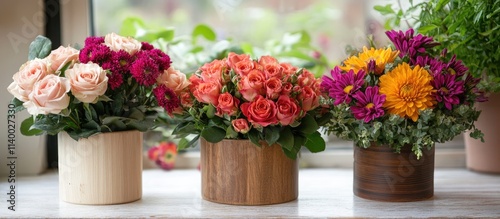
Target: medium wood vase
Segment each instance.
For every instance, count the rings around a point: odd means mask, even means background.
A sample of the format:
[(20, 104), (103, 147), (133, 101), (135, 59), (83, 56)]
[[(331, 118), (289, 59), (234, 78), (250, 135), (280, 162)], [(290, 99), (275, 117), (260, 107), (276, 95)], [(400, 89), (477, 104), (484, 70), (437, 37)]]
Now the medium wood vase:
[(87, 139), (74, 140), (66, 133), (60, 133), (58, 137), (59, 169), (59, 191), (61, 200), (72, 203), (79, 204), (100, 205), (125, 203), (135, 201), (140, 199), (142, 195), (142, 133), (138, 131), (125, 131), (119, 132), (104, 133), (92, 136)]
[(355, 195), (359, 197), (372, 200), (394, 202), (404, 202), (424, 200), (432, 197), (434, 189), (434, 147), (430, 150), (423, 149), (423, 156), (418, 159), (411, 149), (410, 144), (403, 147), (400, 154), (396, 153), (388, 146), (378, 146), (373, 144), (367, 149), (354, 146), (354, 175), (353, 190)]
[(476, 106), (478, 110), (482, 110), (477, 122), (474, 123), (476, 127), (484, 133), (484, 138), (485, 142), (471, 138), (468, 133), (464, 135), (466, 154), (466, 165), (468, 169), (475, 171), (500, 174), (500, 137), (499, 133), (500, 125), (500, 93), (492, 93), (487, 102), (478, 103)]
[(298, 195), (298, 162), (287, 157), (286, 156), (279, 145), (275, 144), (271, 146), (265, 145), (259, 147), (255, 145), (248, 140), (224, 140), (218, 143), (210, 143), (201, 138), (201, 162), (202, 184), (202, 195), (204, 199), (209, 201), (226, 204), (241, 205), (262, 205), (282, 203), (297, 199)]

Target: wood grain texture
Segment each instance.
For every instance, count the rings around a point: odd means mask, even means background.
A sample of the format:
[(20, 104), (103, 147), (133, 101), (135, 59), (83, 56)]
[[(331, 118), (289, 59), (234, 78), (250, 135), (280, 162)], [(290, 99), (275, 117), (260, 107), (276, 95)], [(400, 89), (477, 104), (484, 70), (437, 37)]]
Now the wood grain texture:
[(372, 200), (396, 202), (418, 201), (427, 199), (433, 197), (434, 185), (434, 158), (435, 146), (430, 150), (423, 150), (423, 156), (417, 160), (416, 156), (411, 150), (411, 146), (408, 145), (402, 148), (400, 154), (394, 153), (390, 147), (386, 146), (377, 146), (373, 144), (367, 149), (354, 146), (354, 174), (353, 191), (356, 196)]
[(135, 201), (141, 198), (142, 194), (142, 133), (137, 131), (119, 132), (105, 133), (92, 136), (87, 139), (74, 140), (65, 133), (60, 133), (58, 137), (59, 169), (59, 191), (61, 200), (72, 203), (98, 205), (125, 203)]
[(489, 97), (489, 101), (476, 104), (476, 108), (481, 111), (481, 115), (475, 123), (475, 126), (483, 132), (485, 142), (471, 138), (468, 133), (464, 135), (466, 154), (466, 166), (471, 170), (490, 173), (500, 174), (500, 137), (499, 133), (500, 125), (500, 93), (494, 93)]
[(239, 205), (264, 205), (288, 202), (297, 199), (298, 195), (298, 161), (287, 158), (283, 153), (281, 147), (277, 145), (257, 147), (248, 140), (224, 140), (218, 143), (210, 143), (201, 138), (201, 161), (202, 183), (202, 195), (205, 200), (219, 203)]

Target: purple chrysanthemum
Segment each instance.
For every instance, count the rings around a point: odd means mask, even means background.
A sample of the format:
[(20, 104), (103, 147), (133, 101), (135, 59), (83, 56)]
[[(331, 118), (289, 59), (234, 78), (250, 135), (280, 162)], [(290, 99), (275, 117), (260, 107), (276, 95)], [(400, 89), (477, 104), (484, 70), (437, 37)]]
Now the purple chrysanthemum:
[(325, 93), (328, 93), (331, 88), (332, 88), (334, 83), (335, 83), (333, 79), (325, 75), (323, 76), (322, 77), (322, 78), (320, 86), (321, 91)]
[[(151, 86), (155, 84), (158, 77), (163, 71), (160, 71), (158, 66), (152, 58), (151, 58), (146, 54), (139, 54), (139, 56), (131, 65), (130, 72), (135, 80), (140, 84), (143, 85), (147, 86)], [(140, 53), (143, 51), (139, 52)]]
[(386, 96), (382, 94), (379, 94), (379, 87), (367, 87), (365, 91), (366, 92), (358, 91), (352, 97), (357, 100), (356, 105), (351, 107), (353, 114), (356, 119), (362, 120), (366, 123), (371, 121), (384, 115), (385, 113), (383, 109), (383, 105), (386, 99)]
[(88, 46), (87, 45), (80, 51), (79, 58), (80, 62), (83, 63), (94, 62), (92, 63), (102, 64), (110, 60), (111, 58), (111, 49), (103, 44), (93, 44)]
[(158, 66), (160, 71), (162, 71), (166, 70), (170, 67), (171, 61), (169, 56), (162, 51), (158, 49), (154, 49), (146, 51), (141, 51), (141, 53), (145, 53), (154, 60), (154, 61)]
[(418, 57), (417, 57), (414, 63), (414, 65), (418, 65), (422, 67), (428, 66), (430, 71), (433, 75), (436, 74), (440, 74), (445, 70), (447, 69), (447, 64), (444, 63), (432, 57), (426, 56), (420, 56)]
[(361, 69), (357, 74), (352, 70), (346, 73), (342, 73), (339, 67), (335, 67), (331, 72), (332, 77), (334, 82), (331, 86), (329, 92), (329, 96), (335, 99), (334, 105), (338, 105), (342, 103), (350, 103), (352, 98), (352, 94), (359, 90), (364, 83), (364, 78), (366, 73)]
[(461, 60), (457, 60), (456, 57), (456, 55), (453, 55), (449, 62), (447, 64), (447, 69), (450, 74), (455, 74), (459, 77), (463, 76), (468, 70), (468, 68), (463, 64)]
[(124, 73), (127, 72), (130, 67), (133, 60), (132, 61), (132, 56), (127, 52), (123, 50), (121, 50), (116, 52), (112, 51), (112, 58), (114, 66), (113, 67), (115, 68), (111, 69), (112, 72), (116, 72), (115, 71)]
[(433, 37), (424, 36), (420, 34), (414, 36), (414, 29), (410, 29), (405, 32), (392, 30), (385, 33), (393, 43), (395, 45), (396, 49), (400, 51), (399, 55), (401, 58), (407, 55), (409, 56), (410, 60), (415, 60), (418, 54), (424, 54), (428, 48), (431, 48), (440, 44), (433, 41)]
[(450, 110), (452, 109), (452, 106), (460, 103), (459, 95), (464, 94), (464, 81), (456, 81), (456, 75), (446, 74), (435, 74), (434, 79), (431, 83), (436, 90), (434, 94), (435, 99), (439, 102), (444, 104), (447, 109)]
[(162, 84), (163, 85), (157, 86), (154, 90), (153, 88), (153, 92), (156, 98), (158, 105), (164, 108), (168, 113), (172, 113), (176, 108), (180, 106), (180, 101), (174, 91), (171, 89)]

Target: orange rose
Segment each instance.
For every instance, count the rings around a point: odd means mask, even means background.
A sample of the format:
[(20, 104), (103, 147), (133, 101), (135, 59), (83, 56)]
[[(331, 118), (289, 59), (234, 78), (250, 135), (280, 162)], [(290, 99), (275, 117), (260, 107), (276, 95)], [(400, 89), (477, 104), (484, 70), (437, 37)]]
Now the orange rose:
[(299, 101), (303, 102), (302, 103), (302, 109), (306, 112), (315, 108), (319, 106), (319, 96), (318, 94), (314, 92), (314, 90), (309, 87), (303, 87), (301, 92), (298, 97)]
[(194, 92), (198, 87), (201, 82), (202, 84), (202, 80), (199, 77), (194, 74), (190, 76), (189, 81), (190, 82), (189, 89), (192, 92), (190, 93), (194, 93)]
[(283, 69), (283, 74), (287, 75), (289, 76), (294, 74), (298, 69), (298, 68), (294, 66), (289, 63), (280, 63), (280, 65)]
[(232, 125), (234, 130), (237, 132), (244, 134), (246, 134), (250, 129), (250, 127), (247, 120), (240, 118), (241, 119), (236, 119), (232, 121)]
[(215, 83), (209, 82), (204, 82), (199, 84), (197, 89), (193, 92), (194, 97), (200, 102), (205, 103), (211, 104), (215, 106), (219, 105), (218, 104), (218, 98), (220, 94), (220, 85)]
[(282, 126), (285, 126), (293, 123), (298, 116), (299, 116), (300, 110), (295, 101), (288, 96), (284, 95), (281, 95), (276, 103), (277, 107), (277, 118)]
[(283, 68), (278, 64), (266, 64), (268, 65), (263, 65), (263, 69), (265, 73), (268, 78), (273, 77), (282, 78), (282, 76)]
[(241, 105), (241, 110), (244, 115), (253, 126), (260, 126), (265, 127), (269, 125), (274, 125), (278, 123), (276, 115), (277, 113), (277, 109), (275, 103), (271, 100), (266, 99), (259, 95), (254, 101), (250, 102), (246, 102)]
[(303, 69), (303, 73), (298, 76), (298, 82), (299, 86), (306, 87), (304, 86), (309, 86), (313, 85), (316, 81), (316, 79), (314, 75), (312, 73), (305, 69)]
[(250, 60), (246, 61), (243, 61), (236, 63), (234, 68), (233, 68), (237, 74), (241, 76), (245, 76), (251, 71), (256, 68), (256, 66), (254, 62)]
[(281, 80), (275, 77), (272, 77), (267, 80), (265, 84), (266, 90), (266, 94), (267, 98), (275, 100), (276, 99), (279, 97), (280, 93), (282, 90), (282, 84)]
[(221, 117), (225, 114), (231, 116), (235, 115), (238, 110), (238, 105), (239, 107), (240, 100), (232, 96), (230, 93), (227, 92), (220, 95), (219, 95), (216, 115), (220, 117)]
[(289, 95), (292, 91), (293, 86), (292, 83), (286, 83), (282, 85), (282, 89), (281, 94), (284, 95)]
[(185, 107), (192, 107), (193, 105), (193, 99), (190, 93), (188, 92), (182, 92), (180, 95), (180, 101), (182, 106)]
[(234, 69), (236, 65), (236, 63), (238, 63), (242, 61), (251, 61), (251, 59), (249, 55), (245, 54), (241, 54), (239, 55), (233, 52), (230, 52), (228, 55), (227, 63), (230, 67)]
[(239, 91), (242, 95), (245, 100), (249, 101), (253, 101), (256, 96), (259, 95), (264, 95), (265, 93), (264, 85), (266, 80), (265, 76), (263, 72), (259, 70), (253, 70), (249, 72), (247, 76), (243, 76), (239, 83), (238, 84), (238, 89)]
[(278, 63), (277, 59), (271, 56), (261, 56), (258, 63), (263, 66), (267, 65), (271, 65), (278, 64)]

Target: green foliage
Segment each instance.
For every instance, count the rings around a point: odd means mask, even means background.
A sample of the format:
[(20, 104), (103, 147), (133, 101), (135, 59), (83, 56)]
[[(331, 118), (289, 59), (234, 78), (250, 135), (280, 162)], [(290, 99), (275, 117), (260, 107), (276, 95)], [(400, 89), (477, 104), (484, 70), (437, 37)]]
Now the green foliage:
[[(462, 1), (452, 0), (430, 0), (414, 5), (410, 0), (411, 6), (399, 16), (390, 5), (384, 6), (376, 6), (375, 9), (387, 17), (386, 28), (390, 29), (401, 26), (399, 21), (411, 16), (415, 20), (407, 19), (408, 25), (417, 27), (418, 32), (432, 36), (442, 44), (438, 48), (448, 48), (449, 52), (457, 55), (457, 59), (462, 60), (474, 76), (483, 76), (483, 80), (480, 84), (480, 88), (493, 92), (500, 92), (500, 68), (497, 61), (500, 60), (500, 35), (500, 0), (467, 0)], [(400, 7), (399, 11), (405, 10)]]
[(32, 60), (36, 58), (43, 58), (47, 56), (48, 56), (51, 51), (51, 47), (52, 45), (51, 41), (47, 38), (39, 35), (35, 39), (30, 45), (29, 47), (28, 60)]

